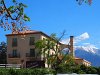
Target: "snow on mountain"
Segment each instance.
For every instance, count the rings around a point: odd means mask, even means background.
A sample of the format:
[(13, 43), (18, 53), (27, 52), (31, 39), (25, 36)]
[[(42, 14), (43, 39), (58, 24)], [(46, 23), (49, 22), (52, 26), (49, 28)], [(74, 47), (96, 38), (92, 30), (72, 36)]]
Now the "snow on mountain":
[(95, 45), (89, 44), (88, 45), (80, 46), (75, 46), (75, 50), (83, 50), (90, 53), (97, 55), (100, 55), (100, 48), (99, 50), (96, 46), (95, 48)]
[[(80, 43), (80, 42), (90, 38), (90, 34), (89, 36), (88, 32), (86, 32), (78, 36), (74, 37), (74, 43), (73, 41), (74, 45), (82, 45), (80, 46), (74, 46), (75, 54), (76, 57), (79, 57), (87, 60), (91, 62), (92, 64), (92, 66), (100, 66), (100, 49), (98, 48), (94, 45), (90, 43)], [(61, 43), (66, 44), (68, 44), (70, 39), (65, 39), (61, 41)], [(66, 51), (67, 50), (64, 51), (65, 53)], [(67, 51), (67, 52), (68, 52), (69, 51)]]
[(96, 50), (95, 52), (93, 48), (88, 48), (83, 46), (79, 46), (74, 50), (83, 50), (87, 52), (89, 52), (95, 54), (96, 54)]

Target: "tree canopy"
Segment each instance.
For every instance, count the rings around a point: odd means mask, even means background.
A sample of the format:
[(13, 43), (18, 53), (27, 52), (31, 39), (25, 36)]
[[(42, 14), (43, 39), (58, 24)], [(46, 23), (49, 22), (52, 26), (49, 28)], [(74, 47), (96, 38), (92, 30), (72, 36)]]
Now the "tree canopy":
[(90, 5), (91, 5), (92, 1), (93, 0), (76, 0), (80, 6), (81, 5), (83, 4), (81, 3), (86, 3)]
[[(18, 0), (8, 0), (13, 3), (10, 4), (12, 5), (7, 5), (9, 4), (5, 1), (7, 0), (0, 0), (0, 26), (2, 29), (3, 27), (5, 31), (8, 30), (12, 30), (12, 32), (16, 32), (14, 31), (19, 32), (25, 30), (27, 30), (27, 28), (24, 23), (26, 21), (30, 21), (30, 18), (24, 13), (24, 9), (28, 6), (22, 3), (23, 2), (18, 2)], [(93, 0), (76, 0), (79, 5), (82, 5), (82, 3), (86, 3), (90, 5), (91, 5), (92, 1)]]
[(0, 45), (0, 64), (6, 64), (7, 62), (6, 56), (7, 48), (7, 44), (5, 42), (1, 42)]
[(7, 0), (0, 0), (0, 24), (1, 28), (4, 28), (4, 30), (10, 30), (18, 32), (23, 31), (25, 29), (26, 29), (24, 22), (26, 21), (30, 21), (30, 19), (24, 12), (24, 10), (27, 6), (26, 5), (22, 3), (17, 1), (18, 0), (9, 0), (12, 2), (11, 5), (8, 5), (6, 1)]

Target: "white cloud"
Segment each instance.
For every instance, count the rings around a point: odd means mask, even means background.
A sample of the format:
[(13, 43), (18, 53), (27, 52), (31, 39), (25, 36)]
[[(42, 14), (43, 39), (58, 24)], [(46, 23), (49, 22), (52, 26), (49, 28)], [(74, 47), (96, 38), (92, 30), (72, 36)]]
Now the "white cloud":
[(65, 39), (61, 41), (61, 43), (66, 44), (68, 44), (70, 40), (71, 39)]
[(89, 38), (89, 34), (86, 32), (84, 33), (79, 36), (75, 37), (74, 43), (77, 43), (81, 41), (85, 40)]
[[(77, 50), (83, 50), (91, 53), (100, 55), (100, 49), (98, 48), (94, 45), (90, 43), (82, 43), (81, 46), (74, 46), (74, 49)], [(87, 39), (89, 39), (90, 36), (89, 35), (87, 32), (84, 33), (78, 36), (74, 37), (74, 44), (76, 44)], [(71, 39), (65, 39), (61, 41), (61, 43), (68, 44), (70, 40)]]
[[(81, 36), (74, 37), (74, 43), (76, 43), (80, 42), (89, 38), (89, 34), (86, 32), (80, 35)], [(66, 44), (68, 44), (70, 40), (71, 39), (65, 39), (61, 41), (61, 43)]]

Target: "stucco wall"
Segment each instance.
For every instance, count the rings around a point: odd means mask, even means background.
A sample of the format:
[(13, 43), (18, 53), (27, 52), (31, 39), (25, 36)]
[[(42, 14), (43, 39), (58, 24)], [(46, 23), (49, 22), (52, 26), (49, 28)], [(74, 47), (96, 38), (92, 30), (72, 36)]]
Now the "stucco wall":
[[(41, 39), (41, 34), (31, 34), (27, 35), (19, 35), (11, 36), (7, 36), (7, 63), (11, 64), (9, 63), (16, 63), (14, 62), (19, 63), (21, 63), (21, 60), (27, 61), (26, 57), (26, 53), (29, 53), (30, 49), (30, 48), (34, 48), (34, 45), (30, 46), (29, 43), (30, 37), (34, 37), (35, 38), (35, 42), (39, 39)], [(14, 58), (8, 58), (8, 54), (11, 54), (13, 49), (17, 49), (18, 53), (20, 53), (20, 58), (16, 58), (18, 59)], [(12, 38), (17, 38), (17, 47), (12, 47)], [(37, 54), (37, 50), (35, 50), (36, 52)], [(18, 60), (18, 61), (17, 62), (17, 60)]]

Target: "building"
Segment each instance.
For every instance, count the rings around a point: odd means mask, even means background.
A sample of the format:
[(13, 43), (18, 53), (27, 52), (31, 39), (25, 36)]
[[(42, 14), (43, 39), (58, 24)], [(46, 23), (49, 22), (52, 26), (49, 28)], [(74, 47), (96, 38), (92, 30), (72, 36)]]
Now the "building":
[[(35, 42), (39, 40), (41, 40), (45, 38), (49, 38), (50, 40), (50, 37), (44, 33), (40, 31), (35, 31), (27, 30), (29, 31), (18, 32), (20, 33), (15, 33), (13, 32), (12, 34), (8, 34), (6, 35), (7, 39), (7, 63), (10, 64), (22, 64), (22, 67), (32, 67), (30, 66), (37, 67), (48, 67), (48, 66), (44, 60), (44, 58), (42, 54), (38, 55), (39, 50), (35, 49)], [(73, 44), (73, 36), (70, 36), (70, 40), (69, 45), (61, 44), (59, 41), (58, 44), (60, 46), (60, 50), (63, 50), (65, 48), (69, 48), (70, 51), (73, 57), (75, 57), (74, 53)], [(76, 64), (83, 64), (86, 60), (81, 59), (83, 60), (82, 61), (75, 58), (75, 61), (79, 63)], [(54, 53), (52, 52), (54, 51), (50, 50), (50, 54)], [(89, 64), (90, 66), (90, 63), (86, 63)]]
[(65, 45), (67, 44), (63, 45), (64, 47), (62, 48), (68, 48), (69, 49), (72, 56), (76, 64), (88, 66), (91, 66), (91, 62), (88, 61), (82, 58), (76, 57), (74, 51), (74, 43), (73, 45), (74, 38), (75, 37), (71, 36), (70, 37), (69, 45)]
[(86, 60), (81, 58), (75, 57), (75, 63), (78, 64), (87, 66), (91, 66), (91, 62), (90, 62)]
[[(45, 38), (50, 38), (49, 36), (44, 33), (40, 31), (34, 31), (28, 30), (30, 31), (26, 31), (18, 33), (7, 34), (6, 37), (7, 35), (7, 63), (10, 64), (23, 64), (23, 67), (28, 67), (32, 66), (36, 67), (34, 66), (39, 67), (47, 67), (47, 65), (43, 59), (44, 57), (40, 54), (39, 56), (38, 54), (39, 50), (35, 49), (35, 47), (34, 43), (39, 40), (41, 40)], [(52, 51), (51, 49), (51, 53), (52, 55)], [(61, 43), (58, 44), (61, 45)]]
[[(74, 37), (72, 36), (70, 36), (70, 47), (69, 48), (71, 52), (74, 59), (75, 63), (80, 65), (91, 66), (91, 62), (88, 61), (82, 58), (79, 58), (75, 56), (74, 49), (73, 40), (74, 42)], [(68, 45), (67, 44), (67, 46), (68, 46)]]

